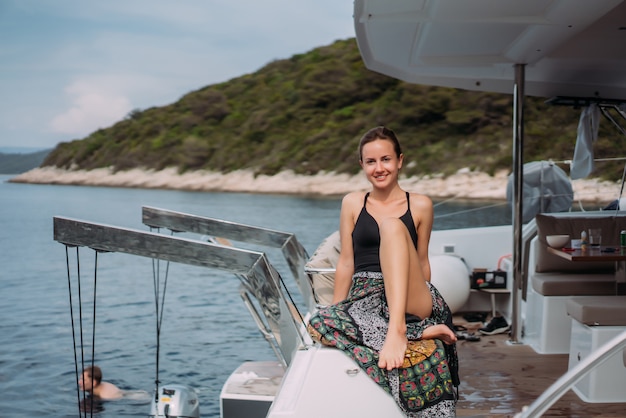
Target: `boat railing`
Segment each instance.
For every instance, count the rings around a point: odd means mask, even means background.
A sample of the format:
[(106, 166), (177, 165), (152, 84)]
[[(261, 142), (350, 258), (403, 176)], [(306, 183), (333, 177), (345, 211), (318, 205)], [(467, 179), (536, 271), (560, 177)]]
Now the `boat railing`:
[(118, 252), (172, 262), (216, 269), (232, 273), (242, 282), (241, 293), (245, 303), (252, 301), (251, 295), (256, 301), (262, 313), (255, 309), (253, 315), (255, 321), (265, 319), (268, 325), (263, 327), (264, 331), (271, 333), (270, 343), (281, 361), (285, 366), (289, 364), (296, 350), (309, 343), (305, 339), (301, 321), (294, 313), (295, 307), (288, 303), (283, 293), (280, 276), (276, 269), (272, 266), (263, 252), (243, 249), (192, 239), (107, 225), (62, 217), (53, 217), (53, 239), (65, 245), (73, 247), (86, 247), (98, 252)]
[(546, 390), (532, 403), (523, 409), (523, 411), (515, 415), (515, 418), (529, 418), (541, 416), (579, 381), (588, 373), (602, 364), (610, 358), (621, 353), (624, 357), (624, 362), (626, 363), (626, 336), (626, 331), (623, 331), (593, 352), (587, 357), (581, 360), (578, 364), (563, 375)]
[(315, 274), (334, 273), (336, 272), (336, 268), (321, 268), (305, 267), (304, 269), (305, 273)]
[(305, 249), (299, 242), (294, 234), (270, 229), (201, 216), (158, 208), (143, 206), (142, 211), (142, 222), (152, 228), (165, 228), (175, 232), (187, 232), (214, 237), (224, 238), (229, 240), (268, 247), (281, 249), (284, 257), (304, 300), (307, 311), (314, 310), (315, 302), (311, 283), (305, 272), (305, 265), (309, 257)]

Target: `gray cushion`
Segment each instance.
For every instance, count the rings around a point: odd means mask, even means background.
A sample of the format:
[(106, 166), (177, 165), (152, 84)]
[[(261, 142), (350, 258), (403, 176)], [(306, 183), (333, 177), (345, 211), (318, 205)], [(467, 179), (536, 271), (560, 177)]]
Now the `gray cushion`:
[(547, 296), (611, 295), (615, 295), (616, 287), (615, 278), (613, 274), (594, 274), (590, 273), (586, 274), (556, 273), (535, 273), (531, 280), (534, 291), (542, 295)]
[(626, 326), (626, 296), (591, 296), (589, 297), (578, 297), (569, 299), (566, 303), (567, 312), (571, 317), (584, 324), (589, 325), (612, 326)]

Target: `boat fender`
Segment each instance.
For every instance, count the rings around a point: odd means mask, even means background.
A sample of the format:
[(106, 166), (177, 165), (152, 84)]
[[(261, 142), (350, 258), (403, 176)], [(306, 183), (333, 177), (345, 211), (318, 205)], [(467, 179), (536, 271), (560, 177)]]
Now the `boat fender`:
[(459, 311), (468, 300), (470, 295), (470, 289), (469, 270), (466, 264), (460, 257), (452, 255), (443, 254), (441, 255), (430, 255), (429, 257), (431, 268), (431, 283), (438, 289), (453, 313)]

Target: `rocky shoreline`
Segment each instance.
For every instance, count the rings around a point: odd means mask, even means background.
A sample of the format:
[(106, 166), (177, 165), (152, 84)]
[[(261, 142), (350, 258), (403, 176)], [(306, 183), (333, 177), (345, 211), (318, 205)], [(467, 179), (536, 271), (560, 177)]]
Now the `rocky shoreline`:
[[(40, 167), (14, 177), (8, 181), (18, 183), (79, 185), (139, 188), (177, 189), (181, 190), (292, 194), (328, 196), (340, 196), (352, 191), (369, 189), (369, 184), (361, 173), (353, 176), (328, 172), (311, 176), (299, 175), (289, 171), (284, 171), (273, 176), (261, 175), (255, 176), (253, 172), (248, 170), (240, 170), (225, 174), (207, 171), (197, 171), (179, 174), (175, 167), (158, 171), (145, 169), (136, 169), (116, 172), (106, 168), (91, 170), (65, 170), (52, 167)], [(436, 199), (449, 198), (491, 200), (506, 200), (506, 191), (508, 176), (507, 171), (502, 171), (492, 176), (484, 173), (462, 169), (450, 176), (432, 175), (418, 177), (402, 178), (400, 184), (406, 190), (424, 194)], [(573, 180), (574, 200), (589, 203), (599, 203), (599, 208), (618, 197), (620, 189), (619, 183), (589, 179)]]

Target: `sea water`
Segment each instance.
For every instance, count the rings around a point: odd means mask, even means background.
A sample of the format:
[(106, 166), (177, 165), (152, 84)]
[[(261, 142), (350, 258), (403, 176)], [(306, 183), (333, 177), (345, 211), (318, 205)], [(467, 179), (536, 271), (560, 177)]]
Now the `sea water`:
[[(238, 280), (231, 274), (209, 269), (172, 263), (156, 262), (146, 258), (117, 253), (97, 253), (88, 249), (67, 248), (53, 239), (53, 216), (59, 216), (147, 231), (147, 227), (141, 223), (141, 206), (151, 206), (294, 233), (310, 255), (324, 238), (337, 229), (341, 202), (339, 198), (233, 193), (221, 193), (8, 183), (9, 176), (0, 176), (0, 334), (3, 338), (0, 353), (0, 417), (79, 417), (75, 355), (80, 369), (83, 361), (89, 366), (93, 351), (96, 364), (102, 367), (105, 379), (132, 393), (123, 400), (107, 402), (95, 416), (104, 417), (148, 416), (157, 377), (157, 341), (156, 300), (163, 317), (160, 328), (158, 380), (163, 384), (172, 383), (189, 385), (199, 393), (201, 417), (219, 417), (219, 392), (228, 375), (246, 360), (275, 360), (273, 352), (255, 326), (239, 297)], [(449, 202), (436, 204), (434, 229), (510, 224), (510, 209), (504, 202)], [(291, 276), (285, 265), (278, 265), (282, 276)], [(80, 296), (76, 288), (79, 277), (81, 284)], [(160, 291), (155, 295), (155, 281)], [(73, 294), (70, 306), (70, 284)], [(94, 322), (93, 299), (96, 305)], [(167, 283), (163, 299), (163, 284)]]

